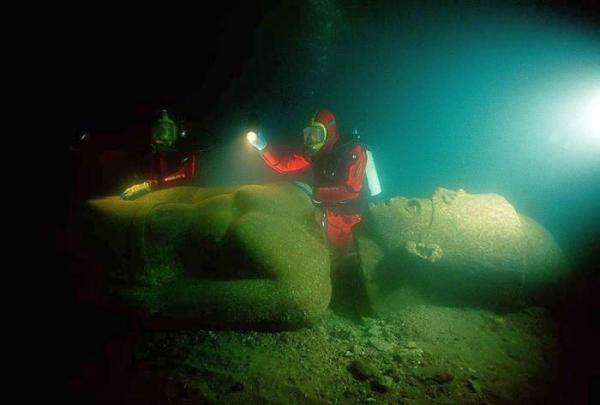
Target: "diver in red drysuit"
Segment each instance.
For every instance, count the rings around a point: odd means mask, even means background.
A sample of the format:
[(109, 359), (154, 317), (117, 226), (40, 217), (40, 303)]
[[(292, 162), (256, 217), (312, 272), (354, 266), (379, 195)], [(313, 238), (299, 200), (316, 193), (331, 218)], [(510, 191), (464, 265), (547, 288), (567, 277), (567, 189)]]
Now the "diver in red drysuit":
[(152, 161), (145, 181), (127, 188), (120, 196), (124, 199), (134, 199), (151, 191), (163, 188), (179, 186), (188, 183), (193, 177), (196, 171), (197, 164), (195, 155), (191, 148), (186, 149), (177, 146), (179, 135), (176, 124), (169, 116), (167, 111), (163, 110), (159, 119), (153, 127), (152, 136)]
[(314, 202), (323, 208), (323, 227), (328, 240), (340, 252), (354, 250), (352, 228), (361, 221), (363, 202), (362, 194), (367, 158), (365, 147), (353, 140), (345, 143), (341, 140), (333, 113), (328, 110), (320, 110), (314, 116), (309, 124), (304, 130), (304, 152), (281, 155), (268, 146), (263, 135), (259, 132), (248, 138), (252, 145), (259, 150), (264, 161), (273, 169), (280, 173), (294, 172), (312, 167), (314, 180), (312, 196)]

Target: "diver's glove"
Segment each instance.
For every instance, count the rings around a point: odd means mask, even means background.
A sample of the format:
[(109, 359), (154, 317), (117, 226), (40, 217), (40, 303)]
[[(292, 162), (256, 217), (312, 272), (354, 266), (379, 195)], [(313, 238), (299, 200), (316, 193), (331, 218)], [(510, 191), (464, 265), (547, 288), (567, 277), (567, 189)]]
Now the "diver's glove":
[(258, 150), (261, 151), (266, 148), (267, 144), (266, 138), (264, 136), (263, 132), (259, 130), (255, 130), (257, 131), (252, 131), (247, 133), (246, 137), (249, 143)]
[(135, 199), (147, 193), (151, 190), (150, 183), (148, 182), (144, 182), (139, 184), (134, 185), (128, 188), (123, 192), (121, 194), (121, 198), (126, 200), (130, 200)]

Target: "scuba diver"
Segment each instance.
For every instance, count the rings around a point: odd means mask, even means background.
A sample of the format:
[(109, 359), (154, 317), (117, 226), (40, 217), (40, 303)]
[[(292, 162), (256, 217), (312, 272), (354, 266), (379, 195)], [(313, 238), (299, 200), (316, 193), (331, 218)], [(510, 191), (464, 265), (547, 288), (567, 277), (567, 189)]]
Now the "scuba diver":
[(151, 191), (164, 188), (179, 186), (187, 183), (193, 178), (197, 167), (196, 156), (189, 144), (185, 130), (182, 125), (177, 125), (169, 116), (167, 110), (162, 110), (159, 118), (152, 128), (151, 160), (145, 181), (131, 186), (121, 193), (122, 198), (128, 200), (135, 199)]
[[(355, 252), (352, 228), (361, 221), (362, 212), (366, 204), (367, 190), (372, 196), (381, 192), (371, 156), (366, 146), (353, 139), (343, 142), (338, 131), (334, 114), (326, 109), (318, 110), (303, 132), (305, 149), (303, 153), (292, 153), (281, 155), (267, 145), (267, 141), (261, 131), (249, 132), (247, 136), (248, 141), (257, 149), (268, 166), (280, 173), (295, 172), (312, 167), (314, 184), (312, 190), (308, 192), (314, 204), (322, 208), (323, 213), (322, 222), (325, 234), (337, 255), (344, 256)], [(367, 187), (362, 187), (368, 170)]]

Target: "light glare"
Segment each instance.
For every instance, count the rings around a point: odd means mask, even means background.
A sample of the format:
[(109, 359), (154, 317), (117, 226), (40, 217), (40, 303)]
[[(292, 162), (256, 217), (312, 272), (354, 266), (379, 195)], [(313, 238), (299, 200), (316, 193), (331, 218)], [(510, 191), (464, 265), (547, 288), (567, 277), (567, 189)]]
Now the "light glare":
[(592, 96), (590, 100), (586, 104), (583, 108), (582, 120), (583, 120), (584, 129), (594, 140), (600, 141), (600, 87)]
[(255, 132), (251, 131), (249, 131), (246, 136), (247, 140), (252, 144), (255, 144), (257, 140), (257, 136)]

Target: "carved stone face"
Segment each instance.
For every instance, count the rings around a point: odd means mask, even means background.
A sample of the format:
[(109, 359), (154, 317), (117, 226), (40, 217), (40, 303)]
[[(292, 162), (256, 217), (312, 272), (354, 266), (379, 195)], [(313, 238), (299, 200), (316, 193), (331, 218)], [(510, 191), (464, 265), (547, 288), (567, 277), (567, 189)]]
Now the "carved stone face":
[(388, 200), (374, 204), (370, 204), (363, 221), (363, 226), (367, 227), (370, 235), (376, 235), (385, 250), (392, 251), (403, 245), (406, 241), (418, 239), (421, 234), (426, 231), (431, 224), (433, 210), (432, 207), (432, 200), (428, 199), (409, 199), (402, 197), (395, 197)]
[[(528, 271), (533, 271), (532, 258), (541, 254), (531, 251), (533, 236), (532, 227), (525, 225), (512, 205), (499, 195), (491, 194), (472, 195), (460, 190), (455, 191), (437, 188), (429, 199), (409, 199), (398, 197), (376, 204), (371, 204), (360, 227), (355, 232), (363, 265), (363, 271), (373, 298), (380, 294), (383, 288), (390, 288), (392, 278), (400, 286), (411, 281), (432, 292), (437, 297), (447, 293), (471, 299), (496, 300), (505, 302), (514, 301), (521, 292)], [(560, 257), (560, 250), (550, 243), (545, 243), (550, 247), (542, 256)]]
[[(517, 254), (520, 250), (520, 245), (514, 241), (521, 241), (522, 234), (518, 215), (512, 206), (503, 198), (497, 195), (470, 195), (461, 190), (454, 191), (438, 187), (430, 198), (408, 199), (401, 197), (396, 197), (381, 203), (370, 205), (364, 221), (371, 237), (375, 237), (380, 243), (383, 249), (392, 252), (405, 248), (408, 242), (414, 247), (430, 245), (430, 250), (440, 251), (432, 245), (438, 245), (446, 256), (449, 252), (469, 250), (469, 255), (490, 254), (499, 250), (504, 253)], [(422, 250), (412, 248), (411, 252), (424, 252)]]

